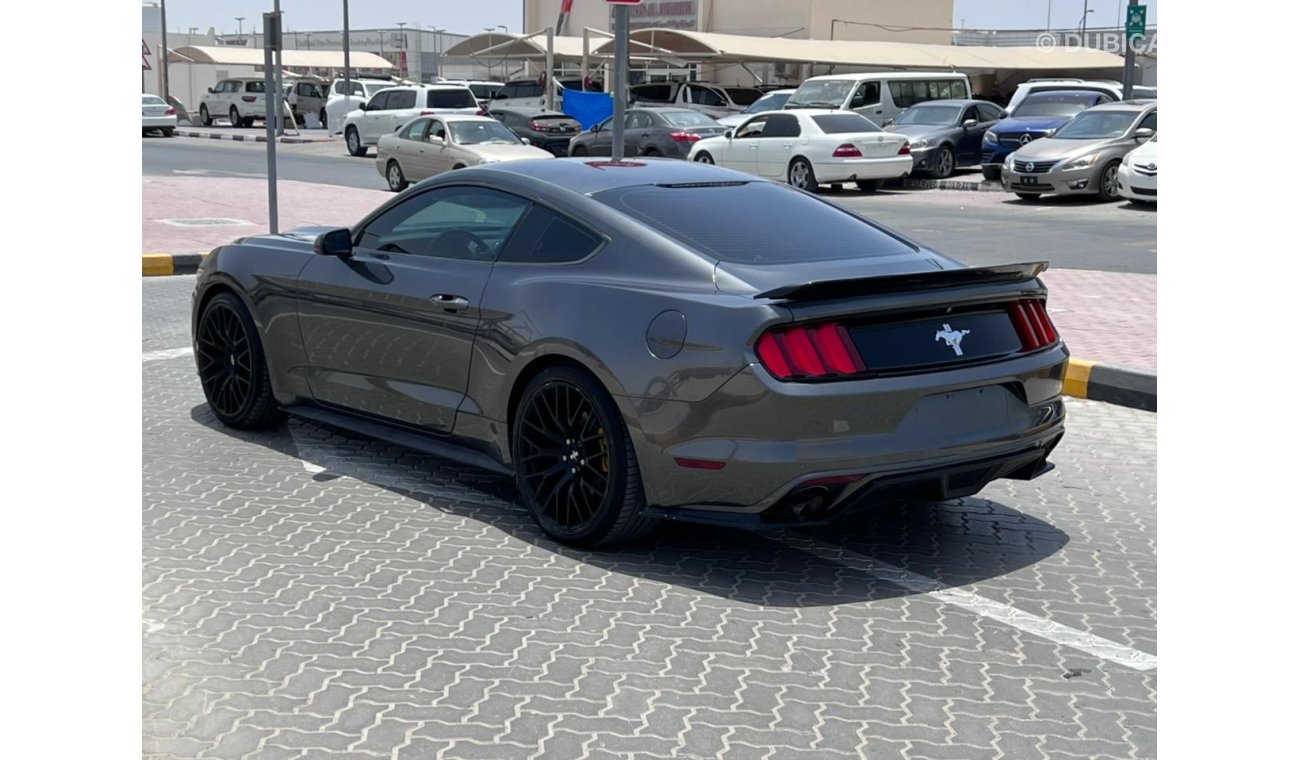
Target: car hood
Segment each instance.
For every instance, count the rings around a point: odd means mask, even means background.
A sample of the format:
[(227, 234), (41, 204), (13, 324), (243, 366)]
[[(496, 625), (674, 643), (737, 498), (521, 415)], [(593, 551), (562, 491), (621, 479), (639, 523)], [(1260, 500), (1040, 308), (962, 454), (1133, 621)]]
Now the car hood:
[(503, 161), (520, 160), (542, 158), (554, 158), (554, 154), (535, 146), (523, 145), (491, 144), (493, 145), (461, 145), (457, 147), (486, 160)]
[(894, 124), (884, 128), (886, 131), (905, 135), (911, 138), (932, 138), (944, 136), (956, 130), (956, 127), (941, 125), (930, 125), (918, 124), (898, 125)]
[(748, 114), (741, 113), (725, 116), (716, 120), (720, 124), (725, 127), (730, 128), (738, 126), (754, 114)]
[(1063, 125), (1071, 119), (1067, 117), (1033, 117), (1019, 118), (1009, 117), (999, 121), (989, 129), (993, 132), (998, 133), (1021, 131), (1027, 132), (1046, 131), (1055, 129)]
[(1061, 139), (1046, 137), (1028, 143), (1017, 149), (1014, 154), (1016, 159), (1030, 161), (1037, 159), (1050, 159), (1054, 161), (1065, 158), (1071, 158), (1088, 154), (1109, 146), (1115, 142), (1115, 138), (1109, 138), (1089, 140)]
[(1153, 141), (1147, 141), (1130, 153), (1130, 162), (1145, 165), (1149, 163), (1155, 163), (1157, 160), (1157, 143)]

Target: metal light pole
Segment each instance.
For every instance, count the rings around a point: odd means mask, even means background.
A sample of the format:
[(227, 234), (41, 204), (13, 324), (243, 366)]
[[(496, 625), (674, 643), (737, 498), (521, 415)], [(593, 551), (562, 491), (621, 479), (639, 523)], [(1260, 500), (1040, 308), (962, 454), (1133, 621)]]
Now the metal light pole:
[(400, 66), (399, 70), (405, 79), (407, 74), (405, 57), (406, 53), (406, 39), (404, 33), (404, 27), (407, 22), (395, 22), (399, 30), (399, 56)]
[(350, 104), (350, 98), (352, 97), (351, 82), (350, 53), (350, 26), (348, 4), (348, 0), (343, 0), (343, 45), (344, 67), (345, 93), (346, 103)]
[(162, 98), (170, 104), (169, 89), (168, 50), (167, 34), (166, 11), (166, 4), (165, 0), (161, 0), (160, 4), (161, 22), (161, 65), (159, 71), (161, 83)]
[(1087, 15), (1093, 11), (1088, 8), (1088, 0), (1084, 0), (1084, 9), (1080, 23), (1082, 42), (1082, 47), (1088, 47), (1086, 35), (1087, 33)]
[(441, 33), (445, 32), (445, 29), (435, 27), (431, 30), (434, 35), (435, 73), (435, 77), (441, 77)]
[(269, 230), (271, 234), (278, 234), (278, 206), (275, 122), (279, 119), (273, 120), (271, 115), (280, 113), (281, 103), (276, 83), (277, 79), (274, 67), (274, 53), (281, 45), (281, 16), (276, 12), (263, 14), (264, 28), (264, 60), (267, 109), (266, 128)]
[[(276, 43), (274, 51), (275, 85), (278, 105), (283, 95), (282, 35), (281, 41)], [(283, 109), (277, 106), (275, 116), (276, 136), (284, 136)], [(274, 0), (273, 11), (282, 24), (282, 19), (280, 7), (280, 0)]]
[(1051, 21), (1053, 0), (1047, 0), (1047, 23), (1046, 30), (1049, 31), (1051, 30)]
[(243, 35), (242, 28), (242, 22), (245, 17), (234, 17), (238, 24), (238, 33), (240, 40), (240, 44), (241, 46), (245, 44), (245, 39)]
[(613, 93), (614, 103), (612, 145), (612, 161), (623, 161), (625, 148), (624, 143), (624, 127), (628, 70), (629, 36), (629, 12), (627, 4), (617, 4), (614, 9), (615, 53), (613, 87), (609, 89)]
[(554, 42), (555, 32), (553, 28), (547, 27), (546, 69), (545, 72), (544, 94), (547, 111), (555, 111), (555, 106), (554, 98), (555, 94), (555, 87), (552, 80), (554, 65)]

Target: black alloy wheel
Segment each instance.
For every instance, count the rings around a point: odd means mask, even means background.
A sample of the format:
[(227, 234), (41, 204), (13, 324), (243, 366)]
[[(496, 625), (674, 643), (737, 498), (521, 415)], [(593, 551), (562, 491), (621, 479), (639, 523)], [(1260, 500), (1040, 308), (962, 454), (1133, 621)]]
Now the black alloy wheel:
[(241, 301), (232, 293), (223, 293), (214, 297), (205, 307), (196, 330), (195, 353), (202, 388), (212, 411), (222, 423), (235, 428), (260, 428), (277, 420), (278, 413), (271, 390), (268, 371), (255, 325)]
[(512, 445), (518, 490), (534, 519), (547, 534), (563, 543), (591, 547), (621, 543), (646, 533), (656, 522), (643, 516), (644, 498), (635, 453), (618, 409), (596, 380), (577, 368), (562, 366), (544, 371), (529, 383), (516, 410)]
[(715, 163), (711, 155), (707, 152), (701, 152), (696, 155), (695, 161), (700, 163), (707, 164), (713, 164)]

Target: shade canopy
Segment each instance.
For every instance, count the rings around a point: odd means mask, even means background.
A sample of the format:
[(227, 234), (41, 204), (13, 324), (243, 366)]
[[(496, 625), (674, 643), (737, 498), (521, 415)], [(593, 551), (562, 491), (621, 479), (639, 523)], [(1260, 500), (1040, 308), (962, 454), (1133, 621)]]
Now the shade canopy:
[[(260, 66), (264, 64), (264, 51), (260, 48), (236, 46), (185, 46), (170, 50), (169, 61), (207, 64)], [(344, 69), (343, 50), (282, 50), (282, 66), (298, 68)], [(350, 54), (350, 64), (353, 69), (393, 69), (393, 64), (377, 54), (365, 51), (353, 50)]]

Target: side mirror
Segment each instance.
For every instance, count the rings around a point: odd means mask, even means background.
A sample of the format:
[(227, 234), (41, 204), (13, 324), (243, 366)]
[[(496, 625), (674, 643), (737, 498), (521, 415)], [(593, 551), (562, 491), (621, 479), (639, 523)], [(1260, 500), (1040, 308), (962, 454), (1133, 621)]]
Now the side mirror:
[(336, 228), (328, 231), (318, 236), (314, 242), (313, 247), (315, 252), (320, 255), (335, 256), (344, 259), (351, 257), (353, 249), (351, 231), (346, 228)]
[(1155, 134), (1154, 130), (1147, 128), (1140, 128), (1135, 133), (1135, 139), (1140, 140), (1146, 140)]
[(521, 138), (523, 144), (527, 145), (531, 145), (533, 144), (531, 140), (526, 137)]
[(1002, 111), (999, 115), (998, 118), (999, 120), (1007, 118), (1010, 114), (1006, 111)]
[(213, 87), (208, 87), (207, 89), (207, 93), (212, 94), (216, 93), (215, 92)]
[(976, 126), (977, 122), (975, 119), (967, 119), (963, 121), (962, 126), (964, 129), (968, 129), (972, 127)]
[(729, 140), (733, 138), (733, 134), (734, 130), (728, 129), (723, 133), (723, 137), (727, 138)]
[(882, 123), (881, 127), (887, 127), (892, 125), (894, 121), (894, 119), (890, 118), (891, 119), (887, 119)]

